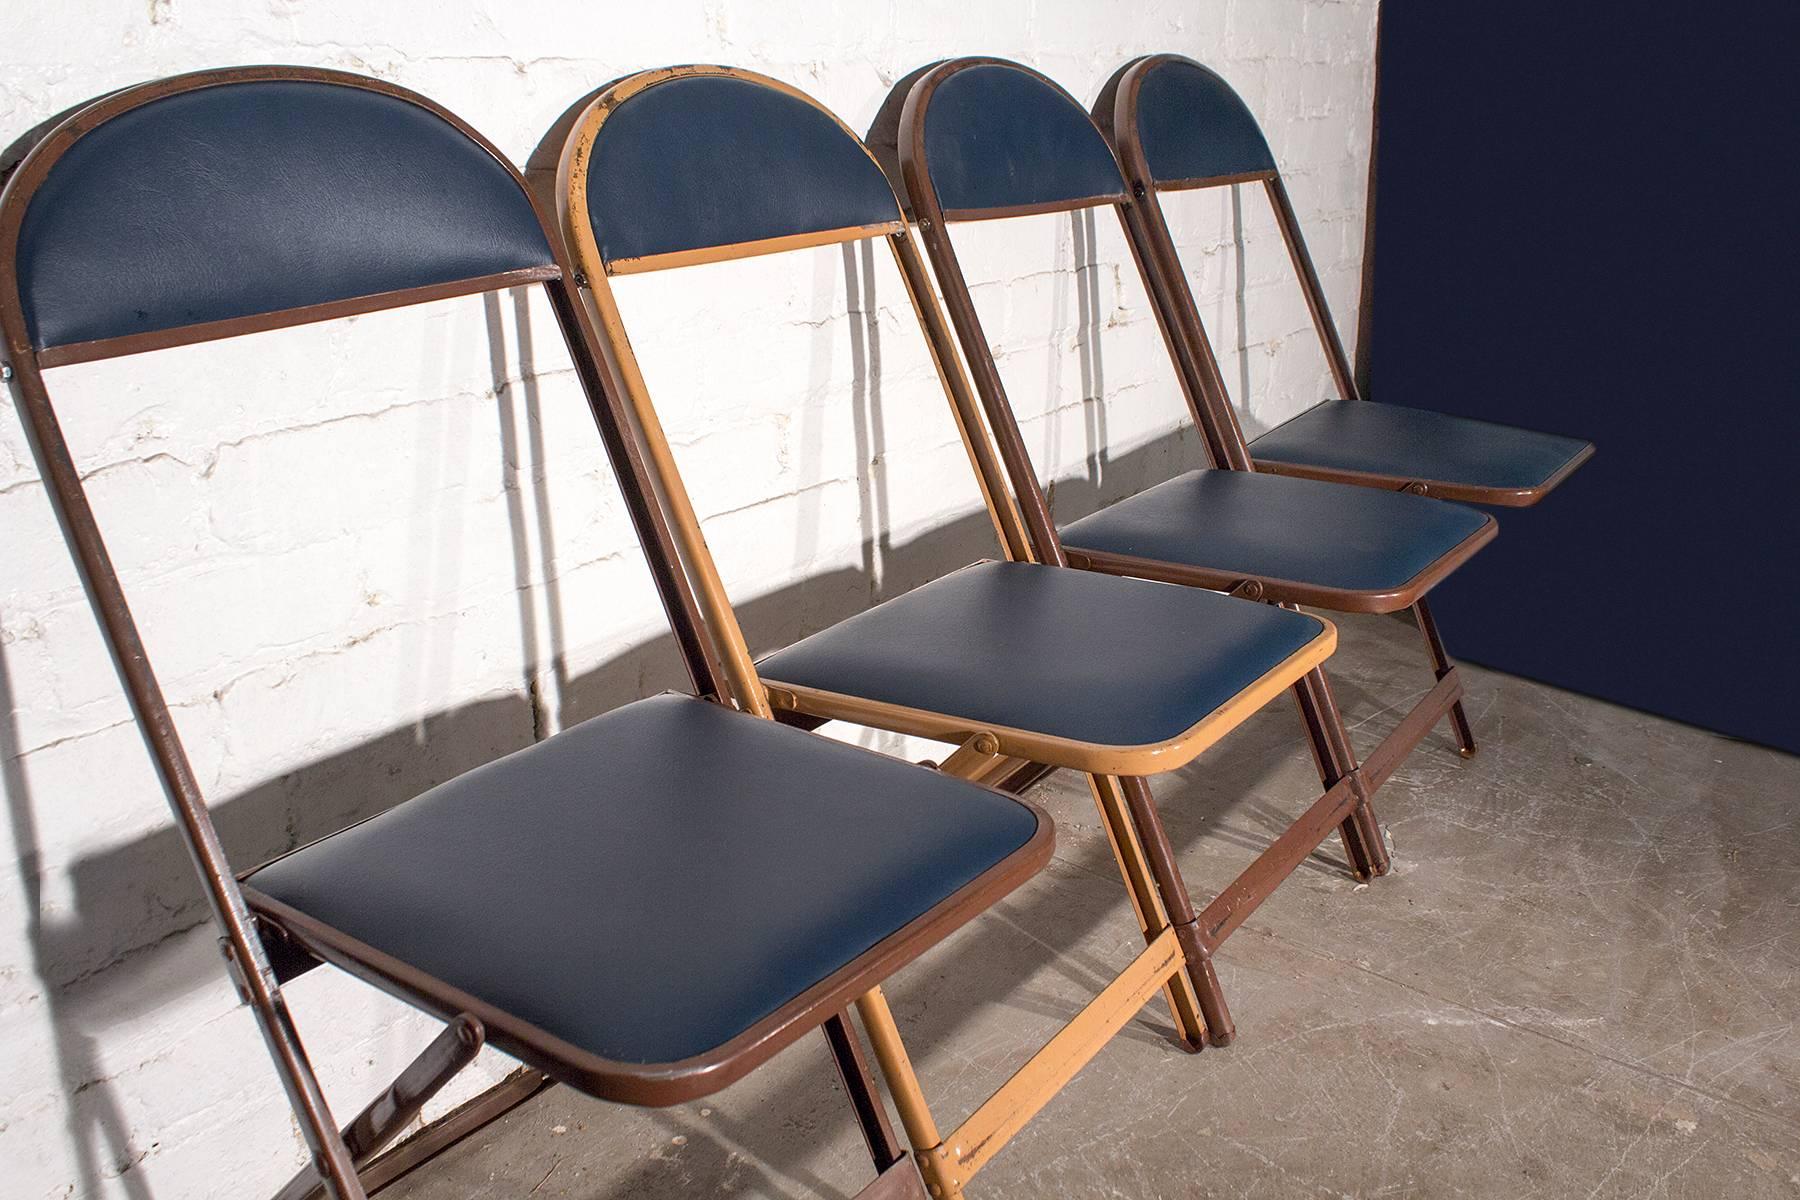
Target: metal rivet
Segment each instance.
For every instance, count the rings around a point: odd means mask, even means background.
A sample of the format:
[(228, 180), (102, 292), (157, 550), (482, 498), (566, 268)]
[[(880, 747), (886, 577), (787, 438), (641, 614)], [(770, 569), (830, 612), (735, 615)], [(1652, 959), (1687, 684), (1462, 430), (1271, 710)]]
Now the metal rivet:
[(14, 374), (13, 370), (9, 364), (0, 364), (0, 382), (8, 382), (12, 381)]

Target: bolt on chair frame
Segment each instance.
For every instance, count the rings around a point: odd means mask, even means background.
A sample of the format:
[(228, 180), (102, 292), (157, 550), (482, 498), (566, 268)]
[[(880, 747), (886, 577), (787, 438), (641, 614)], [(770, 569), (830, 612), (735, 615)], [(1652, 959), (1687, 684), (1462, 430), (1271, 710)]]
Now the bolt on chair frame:
[[(218, 943), (238, 998), (253, 1012), (312, 1158), (278, 1193), (278, 1200), (360, 1200), (521, 1102), (557, 1077), (559, 1043), (540, 1043), (503, 1013), (485, 1020), (408, 976), (407, 964), (335, 963), (447, 1020), (445, 1029), (357, 1117), (339, 1129), (283, 996), (283, 986), (326, 959), (319, 946), (268, 916), (269, 899), (250, 892), (229, 863), (57, 417), (44, 378), (45, 369), (533, 284), (545, 287), (697, 695), (719, 702), (729, 694), (649, 483), (626, 417), (607, 383), (587, 314), (571, 282), (575, 271), (523, 179), (491, 143), (446, 109), (397, 85), (336, 71), (290, 67), (245, 67), (191, 73), (120, 90), (89, 104), (54, 128), (23, 161), (0, 197), (0, 329), (5, 345), (5, 370), (64, 531), (220, 933)], [(224, 317), (84, 340), (37, 339), (26, 310), (18, 250), (29, 210), (58, 163), (88, 134), (157, 102), (236, 84), (321, 84), (413, 105), (472, 143), (485, 172), (517, 184), (513, 215), (543, 239), (535, 262), (499, 271), (294, 305), (245, 308)], [(1049, 823), (1042, 816), (1036, 835), (1001, 864), (713, 1052), (665, 1067), (587, 1058), (575, 1073), (606, 1085), (595, 1093), (626, 1103), (669, 1104), (719, 1089), (819, 1025), (822, 1029), (880, 1177), (861, 1193), (873, 1200), (924, 1196), (922, 1183), (896, 1140), (846, 1013), (859, 995), (884, 1055), (905, 1055), (871, 979), (884, 978), (1041, 866), (1050, 854)], [(382, 1154), (435, 1095), (490, 1043), (533, 1065)], [(1164, 954), (1179, 960), (1171, 940)]]
[[(598, 242), (588, 187), (596, 141), (605, 125), (646, 91), (676, 81), (709, 78), (741, 81), (782, 94), (826, 116), (865, 157), (869, 153), (855, 133), (815, 100), (787, 84), (738, 68), (696, 65), (641, 72), (604, 87), (575, 119), (560, 156), (554, 191), (609, 368), (626, 398), (656, 486), (733, 695), (750, 711), (843, 720), (960, 744), (940, 770), (978, 780), (998, 778), (1020, 760), (1081, 769), (1088, 777), (1148, 947), (957, 1129), (942, 1134), (926, 1103), (879, 988), (857, 1003), (932, 1196), (957, 1197), (966, 1183), (1159, 989), (1164, 991), (1183, 1042), (1192, 1050), (1229, 1041), (1232, 1030), (1210, 959), (1217, 947), (1334, 828), (1340, 829), (1359, 877), (1386, 869), (1382, 840), (1360, 782), (1349, 768), (1340, 773), (1314, 805), (1201, 913), (1194, 910), (1142, 773), (1186, 762), (1285, 687), (1247, 693), (1196, 728), (1182, 744), (1108, 750), (1013, 728), (973, 728), (962, 718), (763, 679), (738, 625), (627, 334), (610, 279), (616, 276), (836, 244), (883, 240), (895, 259), (1005, 554), (1015, 562), (1062, 562), (1055, 539), (1036, 544), (1011, 497), (927, 274), (895, 199), (892, 219), (767, 237), (687, 243), (663, 252), (609, 258)], [(1349, 755), (1334, 711), (1320, 717), (1320, 753)]]
[[(1194, 380), (1218, 379), (1217, 366), (1203, 340), (1196, 341), (1187, 309), (1166, 299), (1170, 283), (1155, 257), (1156, 243), (1140, 235), (1144, 221), (1158, 216), (1154, 194), (1128, 188), (1123, 174), (1101, 194), (1019, 206), (945, 210), (939, 200), (926, 151), (925, 122), (934, 91), (946, 80), (963, 71), (991, 66), (1016, 70), (1053, 89), (1078, 111), (1086, 112), (1059, 84), (1026, 66), (996, 58), (972, 57), (945, 61), (914, 75), (899, 113), (892, 170), (898, 172), (943, 295), (1035, 545), (1059, 543), (1041, 484), (1027, 453), (950, 234), (951, 223), (1112, 207), (1124, 228), (1136, 268), (1148, 292), (1192, 416), (1213, 468), (1254, 471), (1222, 385), (1198, 387)], [(1189, 585), (1288, 607), (1304, 604), (1351, 612), (1382, 612), (1413, 605), (1427, 631), (1437, 683), (1359, 767), (1322, 667), (1294, 690), (1322, 778), (1328, 787), (1345, 778), (1371, 797), (1444, 714), (1451, 713), (1463, 756), (1473, 754), (1474, 742), (1461, 709), (1462, 683), (1438, 640), (1428, 611), (1417, 608), (1427, 591), (1496, 535), (1491, 517), (1479, 530), (1397, 592), (1368, 592), (1079, 548), (1058, 549), (1059, 561), (1085, 569)], [(1211, 371), (1190, 369), (1203, 354)]]

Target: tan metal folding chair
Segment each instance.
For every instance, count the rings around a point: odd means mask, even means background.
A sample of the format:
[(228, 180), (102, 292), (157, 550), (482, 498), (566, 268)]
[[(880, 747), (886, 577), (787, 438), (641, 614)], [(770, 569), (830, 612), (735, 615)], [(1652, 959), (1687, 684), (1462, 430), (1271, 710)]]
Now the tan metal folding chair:
[[(876, 992), (859, 1004), (932, 1194), (952, 1197), (1158, 988), (1165, 989), (1180, 1035), (1191, 1047), (1228, 1041), (1232, 1028), (1210, 959), (1222, 941), (1337, 826), (1357, 872), (1367, 876), (1385, 869), (1381, 837), (1359, 782), (1347, 772), (1204, 910), (1195, 911), (1142, 775), (1186, 764), (1268, 701), (1312, 676), (1332, 647), (1332, 627), (1314, 617), (1203, 592), (1043, 566), (1015, 508), (920, 259), (885, 177), (854, 134), (819, 104), (788, 85), (733, 67), (690, 66), (638, 73), (604, 88), (576, 114), (562, 147), (555, 191), (619, 389), (630, 400), (652, 472), (733, 692), (751, 711), (845, 720), (953, 743), (943, 770), (983, 779), (1009, 770), (1020, 759), (1087, 772), (1149, 947), (956, 1131), (940, 1134)], [(615, 277), (876, 238), (889, 246), (916, 312), (1009, 562), (976, 563), (753, 662), (705, 539), (614, 297)], [(1319, 739), (1343, 738), (1334, 714), (1321, 713)]]

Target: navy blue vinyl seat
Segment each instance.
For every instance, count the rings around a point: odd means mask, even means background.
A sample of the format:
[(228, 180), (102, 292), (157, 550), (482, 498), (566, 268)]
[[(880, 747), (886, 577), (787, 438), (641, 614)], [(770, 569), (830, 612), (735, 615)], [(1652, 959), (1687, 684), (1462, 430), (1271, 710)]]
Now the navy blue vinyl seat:
[(252, 906), (274, 910), (287, 928), (317, 924), (377, 952), (355, 951), (360, 962), (394, 959), (475, 1000), (466, 1010), (498, 1009), (567, 1044), (574, 1067), (586, 1056), (627, 1063), (672, 1063), (715, 1049), (802, 994), (1026, 845), (1039, 830), (1035, 810), (997, 792), (686, 696), (665, 695), (625, 706), (445, 783), (387, 812), (280, 858), (245, 880)]
[(1492, 521), (1478, 510), (1413, 495), (1245, 471), (1195, 470), (1120, 501), (1059, 530), (1064, 546), (1071, 550), (1092, 550), (1356, 592), (1387, 592), (1403, 588)]
[(793, 685), (966, 718), (974, 728), (1006, 727), (1094, 745), (1137, 746), (1177, 739), (1330, 629), (1317, 618), (1197, 590), (1028, 564), (991, 562), (969, 567), (863, 612), (758, 661), (760, 675), (774, 686)]
[(1593, 451), (1585, 440), (1427, 410), (1362, 400), (1333, 400), (1324, 402), (1255, 439), (1249, 448), (1258, 463), (1346, 472), (1523, 493), (1546, 489)]

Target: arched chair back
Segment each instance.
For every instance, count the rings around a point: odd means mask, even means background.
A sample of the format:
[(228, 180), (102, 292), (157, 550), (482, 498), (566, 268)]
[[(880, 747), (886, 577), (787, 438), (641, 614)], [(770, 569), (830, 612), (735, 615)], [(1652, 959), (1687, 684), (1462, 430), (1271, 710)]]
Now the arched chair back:
[(565, 230), (596, 313), (607, 353), (629, 400), (709, 627), (714, 630), (731, 688), (756, 711), (767, 712), (768, 699), (735, 618), (628, 337), (609, 279), (617, 276), (872, 239), (885, 239), (897, 262), (1008, 558), (1029, 560), (1033, 553), (960, 366), (948, 328), (935, 304), (928, 278), (886, 176), (857, 135), (818, 102), (782, 82), (734, 67), (695, 65), (644, 71), (606, 87), (576, 116), (560, 154), (556, 191)]
[(1247, 104), (1220, 74), (1190, 59), (1174, 55), (1154, 55), (1129, 62), (1111, 77), (1093, 108), (1094, 118), (1116, 145), (1124, 129), (1141, 149), (1149, 181), (1166, 190), (1262, 179), (1276, 172), (1276, 162), (1263, 133)]
[[(944, 61), (915, 79), (906, 93), (897, 131), (897, 185), (906, 191), (942, 291), (1016, 493), (1043, 487), (1028, 456), (950, 234), (951, 223), (1111, 206), (1129, 233), (1143, 206), (1134, 196), (1106, 138), (1084, 107), (1051, 78), (1020, 64), (986, 57)], [(1178, 372), (1211, 461), (1217, 466), (1243, 466), (1249, 461), (1233, 447), (1242, 440), (1228, 405), (1209, 384), (1193, 386), (1185, 369)], [(1179, 359), (1209, 353), (1162, 302), (1152, 304), (1172, 353)], [(1161, 273), (1140, 257), (1139, 266), (1154, 301), (1163, 285)]]
[(802, 94), (776, 82), (727, 69), (695, 67), (644, 73), (608, 88), (609, 106), (590, 110), (576, 161), (569, 165), (574, 204), (589, 215), (581, 226), (608, 274), (623, 274), (892, 234), (900, 225), (899, 206), (879, 167), (837, 118)]
[(940, 66), (921, 78), (910, 93), (909, 110), (916, 114), (912, 121), (903, 116), (903, 161), (910, 156), (920, 167), (920, 181), (931, 190), (943, 219), (954, 221), (1061, 211), (1124, 200), (1124, 184), (1110, 148), (1080, 105), (1048, 77), (1017, 64), (991, 59), (960, 59)]
[(1113, 146), (1133, 188), (1150, 197), (1143, 253), (1162, 261), (1180, 295), (1188, 295), (1185, 277), (1155, 194), (1246, 183), (1260, 183), (1274, 213), (1340, 397), (1360, 398), (1349, 357), (1330, 313), (1324, 289), (1304, 241), (1293, 205), (1265, 136), (1246, 103), (1218, 73), (1182, 55), (1158, 54), (1133, 59), (1115, 72), (1095, 102), (1094, 116)]
[(20, 170), (1, 234), (12, 250), (6, 299), (16, 289), (21, 339), (46, 367), (554, 277), (560, 273), (544, 228), (513, 169), (465, 125), (396, 89), (321, 72), (299, 77), (245, 71), (165, 81), (111, 97), (51, 134)]

